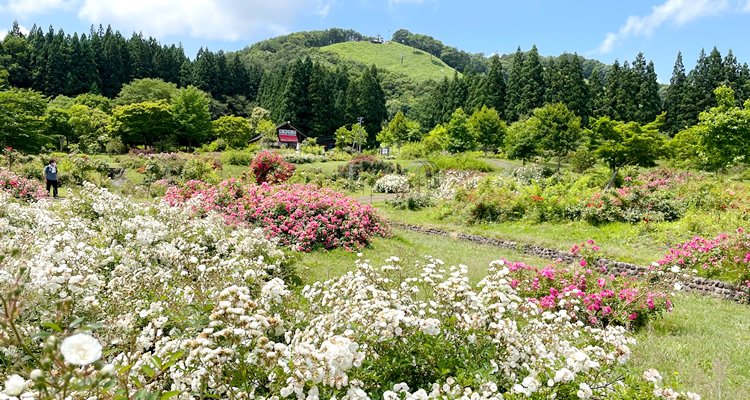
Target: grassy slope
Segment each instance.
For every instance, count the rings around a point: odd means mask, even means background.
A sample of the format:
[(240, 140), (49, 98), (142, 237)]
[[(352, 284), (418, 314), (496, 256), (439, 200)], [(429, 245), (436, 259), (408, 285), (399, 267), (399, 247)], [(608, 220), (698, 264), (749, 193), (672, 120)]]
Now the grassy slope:
[[(334, 53), (343, 59), (357, 62), (368, 66), (374, 64), (379, 68), (392, 72), (404, 74), (418, 83), (431, 79), (438, 80), (444, 77), (452, 77), (455, 71), (441, 60), (423, 51), (395, 42), (388, 42), (381, 45), (363, 41), (361, 42), (345, 42), (322, 47), (321, 50)], [(403, 55), (403, 63), (400, 61)]]

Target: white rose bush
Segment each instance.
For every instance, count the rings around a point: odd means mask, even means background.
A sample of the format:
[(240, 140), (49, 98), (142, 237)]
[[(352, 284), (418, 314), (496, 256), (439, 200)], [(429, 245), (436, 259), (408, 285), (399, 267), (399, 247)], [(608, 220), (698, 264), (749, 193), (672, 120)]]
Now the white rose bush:
[(629, 373), (627, 363), (634, 341), (624, 326), (589, 326), (563, 309), (551, 311), (521, 297), (512, 286), (507, 265), (493, 262), (485, 279), (471, 285), (467, 266), (448, 266), (434, 258), (406, 268), (393, 256), (380, 267), (360, 258), (355, 269), (338, 278), (301, 287), (294, 274), (291, 257), (260, 229), (228, 225), (218, 213), (196, 216), (190, 201), (176, 208), (164, 202), (140, 204), (87, 184), (78, 196), (59, 201), (21, 202), (0, 193), (0, 378), (2, 399), (343, 399), (660, 399), (699, 399), (697, 395), (663, 388), (655, 370), (642, 377)]
[(410, 187), (408, 179), (406, 176), (395, 174), (386, 174), (380, 178), (374, 183), (373, 190), (378, 193), (403, 193), (408, 191)]

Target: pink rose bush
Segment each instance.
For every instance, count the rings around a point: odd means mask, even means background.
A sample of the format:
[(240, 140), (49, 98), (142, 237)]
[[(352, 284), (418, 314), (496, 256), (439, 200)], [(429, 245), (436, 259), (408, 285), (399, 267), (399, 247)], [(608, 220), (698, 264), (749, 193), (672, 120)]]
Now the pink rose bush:
[(258, 184), (267, 183), (273, 184), (278, 183), (282, 183), (288, 180), (293, 174), (295, 170), (295, 166), (285, 160), (280, 154), (269, 151), (260, 151), (253, 159), (251, 163), (250, 168)]
[(329, 249), (341, 247), (351, 250), (367, 245), (373, 236), (388, 236), (388, 228), (370, 205), (363, 205), (355, 200), (336, 191), (311, 185), (296, 184), (270, 185), (266, 183), (259, 185), (249, 185), (234, 179), (230, 179), (213, 186), (200, 181), (189, 181), (179, 187), (173, 187), (168, 190), (164, 198), (169, 205), (176, 206), (189, 202), (197, 211), (204, 213), (215, 211), (222, 215), (227, 224), (257, 226), (263, 228), (268, 236), (278, 238), (283, 245), (291, 246), (300, 251), (308, 251), (318, 247)]
[(652, 287), (644, 280), (629, 276), (610, 274), (596, 265), (598, 246), (591, 240), (585, 243), (573, 246), (571, 253), (581, 258), (572, 266), (559, 263), (540, 267), (527, 265), (523, 263), (502, 261), (510, 271), (511, 285), (518, 293), (543, 309), (552, 311), (565, 310), (583, 322), (596, 326), (620, 325), (636, 329), (644, 325), (649, 319), (672, 309), (672, 303), (668, 295)]
[(4, 169), (0, 169), (0, 191), (7, 193), (14, 198), (30, 202), (39, 200), (48, 196), (48, 193), (42, 183), (37, 180), (20, 177), (11, 171)]
[(723, 280), (741, 284), (750, 288), (750, 235), (742, 228), (738, 228), (734, 233), (722, 233), (711, 239), (697, 236), (683, 243), (673, 246), (657, 263), (658, 267), (677, 273), (682, 272), (693, 273), (703, 277)]

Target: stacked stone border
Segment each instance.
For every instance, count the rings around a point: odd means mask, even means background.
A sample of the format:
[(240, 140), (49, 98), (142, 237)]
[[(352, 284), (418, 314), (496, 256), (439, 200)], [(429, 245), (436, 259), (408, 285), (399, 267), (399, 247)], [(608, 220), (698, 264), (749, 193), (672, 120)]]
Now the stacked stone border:
[[(520, 243), (513, 241), (439, 229), (417, 225), (394, 222), (390, 222), (391, 226), (424, 234), (449, 237), (478, 244), (486, 245), (513, 250), (528, 255), (551, 260), (561, 260), (568, 263), (574, 263), (577, 259), (567, 252), (535, 245)], [(741, 303), (750, 303), (750, 294), (747, 289), (721, 281), (692, 276), (687, 274), (659, 271), (658, 278), (663, 281), (672, 284), (678, 283), (682, 285), (682, 290), (721, 298)], [(647, 267), (619, 261), (601, 258), (598, 263), (612, 273), (638, 276), (653, 275), (654, 271)]]

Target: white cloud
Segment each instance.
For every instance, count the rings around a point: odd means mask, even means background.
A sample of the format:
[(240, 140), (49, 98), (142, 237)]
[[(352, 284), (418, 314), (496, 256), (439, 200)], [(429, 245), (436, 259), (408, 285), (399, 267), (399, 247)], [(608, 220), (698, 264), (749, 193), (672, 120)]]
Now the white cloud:
[(186, 35), (197, 38), (220, 40), (239, 40), (258, 32), (277, 34), (285, 33), (298, 17), (311, 14), (323, 17), (327, 16), (336, 0), (79, 0), (0, 0), (0, 12), (18, 16), (24, 16), (47, 13), (60, 10), (76, 12), (79, 18), (93, 24), (110, 24), (121, 31), (141, 31), (148, 35), (160, 36), (179, 35)]
[(257, 32), (270, 32), (276, 34), (286, 32), (291, 23), (299, 16), (308, 13), (326, 16), (330, 10), (331, 0), (165, 0), (130, 0), (122, 1), (100, 0), (83, 0), (78, 13), (79, 18), (95, 24), (101, 23), (110, 24), (122, 31), (133, 30), (160, 37), (171, 35), (187, 35), (197, 38), (217, 40), (239, 40)]
[(743, 8), (743, 12), (750, 12), (750, 0), (746, 0), (745, 4)]
[(62, 0), (10, 0), (2, 7), (15, 15), (24, 15), (38, 14), (67, 7), (70, 5), (70, 1)]
[[(664, 3), (653, 7), (651, 13), (645, 16), (629, 16), (624, 24), (619, 29), (617, 33), (609, 32), (596, 50), (600, 53), (609, 53), (620, 42), (635, 36), (649, 36), (662, 25), (669, 22), (677, 27), (697, 19), (719, 15), (729, 11), (737, 11), (741, 9), (734, 0), (730, 4), (730, 0), (668, 0)], [(744, 9), (750, 12), (750, 0), (742, 0), (745, 2)]]

